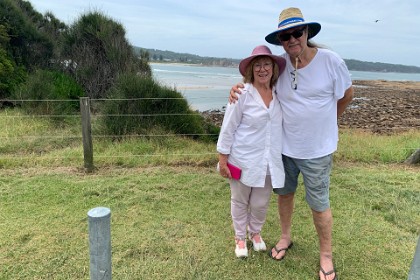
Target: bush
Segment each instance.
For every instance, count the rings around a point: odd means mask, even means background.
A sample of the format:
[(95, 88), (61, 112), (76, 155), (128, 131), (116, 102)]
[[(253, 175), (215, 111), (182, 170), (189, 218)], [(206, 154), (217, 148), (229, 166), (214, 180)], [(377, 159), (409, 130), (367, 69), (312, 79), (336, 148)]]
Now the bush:
[(21, 85), (19, 89), (13, 94), (13, 98), (17, 100), (23, 100), (18, 104), (29, 114), (56, 115), (74, 114), (74, 112), (79, 112), (79, 98), (84, 96), (82, 88), (70, 77), (65, 74), (56, 71), (38, 70), (29, 75), (25, 83)]
[(11, 94), (18, 86), (21, 83), (25, 80), (26, 74), (26, 69), (22, 66), (17, 66), (13, 60), (8, 57), (6, 51), (0, 48), (0, 98), (3, 99), (9, 98)]
[(83, 15), (72, 25), (64, 35), (64, 39), (62, 57), (62, 61), (71, 59), (70, 63), (71, 67), (64, 67), (65, 71), (72, 75), (85, 91), (86, 95), (91, 98), (107, 98), (106, 94), (113, 85), (119, 75), (126, 73), (140, 73), (151, 76), (151, 69), (146, 61), (135, 56), (133, 48), (129, 42), (125, 37), (126, 32), (124, 26), (99, 12), (90, 12)]
[(188, 103), (179, 92), (164, 86), (161, 86), (150, 77), (128, 74), (119, 77), (116, 83), (107, 95), (114, 100), (106, 102), (103, 109), (105, 117), (104, 122), (108, 132), (117, 135), (125, 135), (133, 133), (142, 134), (149, 134), (153, 130), (158, 131), (162, 129), (170, 133), (181, 134), (186, 134), (196, 139), (209, 140), (215, 140), (216, 137), (202, 136), (210, 131), (218, 135), (218, 128), (206, 122), (200, 114), (190, 109)]

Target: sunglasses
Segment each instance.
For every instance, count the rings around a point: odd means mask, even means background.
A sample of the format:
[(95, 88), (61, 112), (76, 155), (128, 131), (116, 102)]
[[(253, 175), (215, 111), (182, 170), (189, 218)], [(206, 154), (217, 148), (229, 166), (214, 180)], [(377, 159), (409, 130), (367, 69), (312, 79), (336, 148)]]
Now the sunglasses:
[(290, 73), (292, 78), (291, 85), (291, 86), (293, 90), (297, 90), (297, 69), (295, 69), (291, 72)]
[(286, 41), (290, 40), (291, 36), (292, 36), (296, 39), (300, 38), (303, 34), (306, 28), (305, 26), (304, 28), (297, 30), (294, 31), (290, 33), (283, 34), (279, 34), (278, 37), (280, 41)]

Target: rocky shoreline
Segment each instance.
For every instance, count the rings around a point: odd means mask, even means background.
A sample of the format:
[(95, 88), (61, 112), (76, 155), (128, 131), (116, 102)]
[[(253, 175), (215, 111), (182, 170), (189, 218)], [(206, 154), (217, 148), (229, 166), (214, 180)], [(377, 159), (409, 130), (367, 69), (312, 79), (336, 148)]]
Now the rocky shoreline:
[[(340, 128), (349, 128), (366, 130), (375, 133), (387, 134), (396, 132), (407, 131), (413, 129), (420, 129), (420, 82), (402, 81), (366, 80), (355, 80), (353, 83), (355, 94), (354, 99), (343, 115), (339, 120), (339, 124)], [(223, 111), (215, 110), (217, 111), (206, 111), (202, 112), (203, 116), (215, 125), (220, 126), (223, 120)]]

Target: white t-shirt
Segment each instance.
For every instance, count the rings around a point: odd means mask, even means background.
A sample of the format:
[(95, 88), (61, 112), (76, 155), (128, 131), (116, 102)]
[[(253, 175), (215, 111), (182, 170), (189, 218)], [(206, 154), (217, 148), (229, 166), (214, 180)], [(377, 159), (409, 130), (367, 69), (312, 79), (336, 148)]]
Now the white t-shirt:
[(332, 153), (337, 150), (338, 135), (337, 112), (337, 101), (343, 97), (345, 92), (352, 84), (349, 72), (343, 60), (335, 53), (326, 49), (318, 49), (316, 55), (308, 65), (302, 68), (297, 70), (297, 90), (292, 89), (292, 73), (294, 68), (287, 53), (282, 55), (286, 60), (286, 68), (280, 77), (276, 85), (277, 95), (281, 105), (283, 113), (283, 154), (292, 158), (305, 159), (318, 158)]
[(232, 104), (227, 105), (217, 145), (217, 152), (229, 155), (228, 162), (241, 168), (242, 170), (240, 181), (244, 184), (251, 187), (264, 187), (267, 173), (271, 174), (271, 179), (273, 188), (280, 188), (284, 187), (284, 170), (282, 158), (282, 114), (281, 107), (273, 89), (273, 97), (268, 109), (263, 100), (258, 92), (252, 84), (246, 84), (237, 102)]

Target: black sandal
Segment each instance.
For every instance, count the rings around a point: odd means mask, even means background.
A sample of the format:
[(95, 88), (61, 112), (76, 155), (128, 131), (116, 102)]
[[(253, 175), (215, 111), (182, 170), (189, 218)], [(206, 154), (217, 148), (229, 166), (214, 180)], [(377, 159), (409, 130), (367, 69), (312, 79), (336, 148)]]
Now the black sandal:
[(331, 280), (338, 280), (338, 277), (336, 272), (335, 269), (330, 270), (332, 271), (325, 272), (321, 266), (320, 270), (323, 274), (325, 279), (327, 279), (327, 276), (332, 274), (334, 273), (335, 275), (333, 279)]
[[(277, 249), (275, 245), (269, 252), (269, 255), (272, 259), (277, 261), (281, 261), (286, 255), (287, 250), (291, 248), (293, 246), (293, 242), (291, 242), (287, 248), (285, 248)], [(276, 258), (277, 256), (281, 251), (285, 251), (285, 254), (279, 259)], [(272, 250), (274, 249), (276, 253), (276, 254), (275, 258), (272, 254)]]

